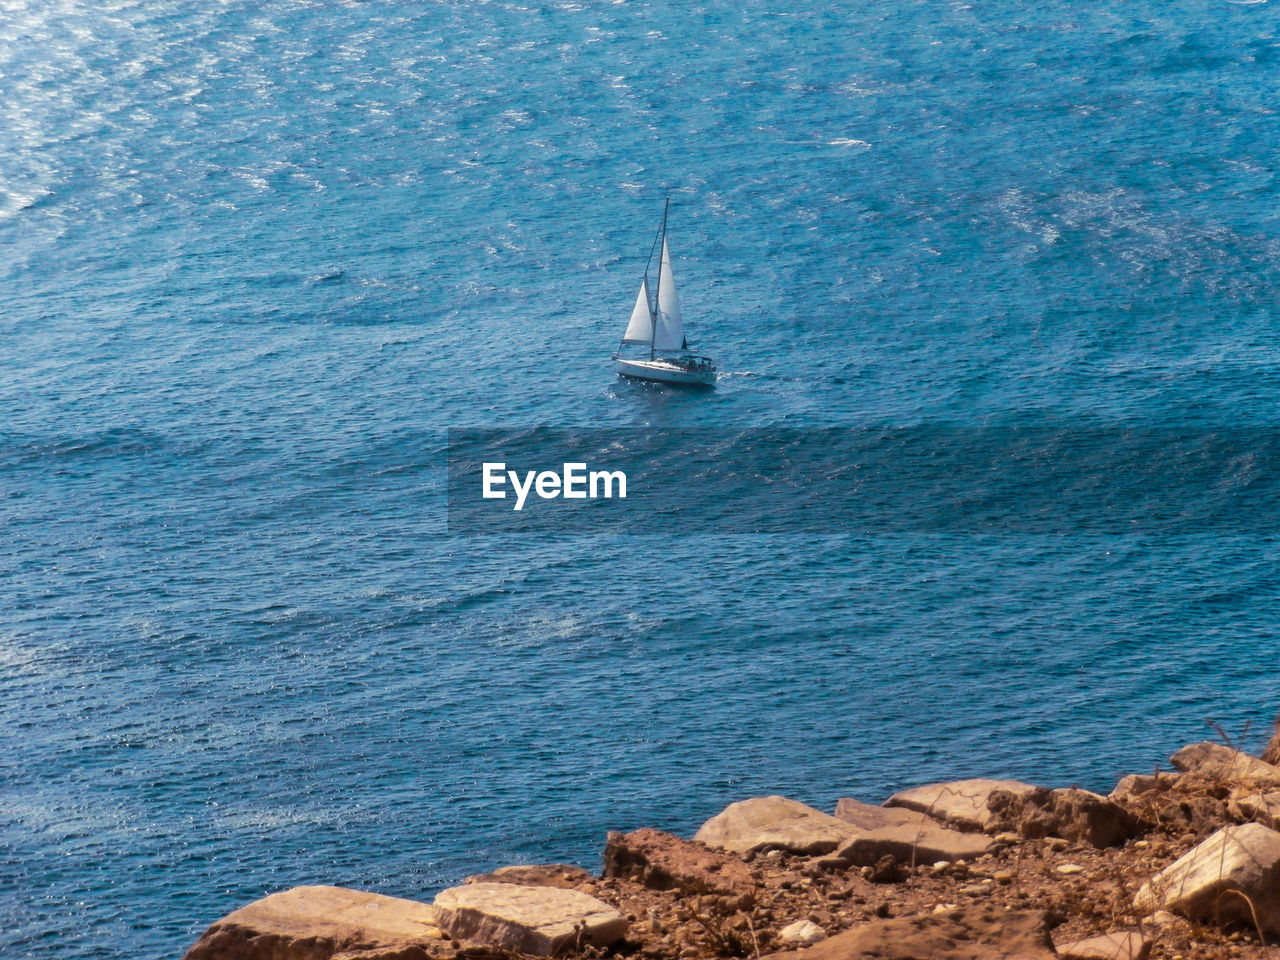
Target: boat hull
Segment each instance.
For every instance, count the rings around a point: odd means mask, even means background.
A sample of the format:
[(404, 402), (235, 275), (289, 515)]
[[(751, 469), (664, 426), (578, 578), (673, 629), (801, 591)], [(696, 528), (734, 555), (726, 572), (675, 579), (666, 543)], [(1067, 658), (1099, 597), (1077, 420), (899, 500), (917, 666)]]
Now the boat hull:
[(629, 378), (676, 385), (708, 387), (714, 387), (716, 380), (715, 368), (701, 369), (689, 369), (677, 363), (660, 359), (650, 360), (629, 360), (619, 358), (615, 360), (618, 374)]

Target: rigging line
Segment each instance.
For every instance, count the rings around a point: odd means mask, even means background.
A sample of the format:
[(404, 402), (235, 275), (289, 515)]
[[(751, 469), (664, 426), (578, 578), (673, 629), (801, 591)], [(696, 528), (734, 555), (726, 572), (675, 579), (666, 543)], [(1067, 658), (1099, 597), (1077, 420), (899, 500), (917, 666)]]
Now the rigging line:
[(654, 254), (663, 231), (663, 224), (659, 224), (653, 242), (651, 245), (651, 250), (646, 265), (644, 276), (646, 284)]

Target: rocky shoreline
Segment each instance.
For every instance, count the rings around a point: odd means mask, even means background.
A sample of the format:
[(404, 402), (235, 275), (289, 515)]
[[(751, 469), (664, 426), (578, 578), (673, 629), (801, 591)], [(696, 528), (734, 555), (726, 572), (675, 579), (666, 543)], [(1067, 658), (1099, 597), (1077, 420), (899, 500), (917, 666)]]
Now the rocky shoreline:
[(569, 865), (520, 865), (469, 878), (428, 904), (335, 887), (299, 887), (258, 900), (215, 922), (187, 952), (184, 960), (508, 960), (531, 956), (673, 960), (744, 957), (777, 960), (1048, 960), (1217, 960), (1221, 958), (1279, 958), (1280, 894), (1280, 732), (1259, 757), (1216, 743), (1193, 744), (1172, 755), (1173, 771), (1125, 776), (1107, 797), (1075, 788), (1051, 789), (1015, 781), (978, 779), (926, 785), (899, 792), (878, 806), (843, 797), (831, 815), (783, 797), (757, 797), (729, 805), (688, 840), (654, 829), (608, 834), (599, 877)]

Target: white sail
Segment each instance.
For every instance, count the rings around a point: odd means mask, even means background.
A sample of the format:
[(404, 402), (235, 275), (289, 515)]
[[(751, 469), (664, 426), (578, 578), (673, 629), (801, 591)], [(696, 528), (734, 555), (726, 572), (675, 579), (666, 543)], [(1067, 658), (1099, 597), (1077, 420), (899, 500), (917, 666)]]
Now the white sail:
[(668, 351), (683, 349), (685, 340), (682, 318), (668, 247), (664, 236), (663, 242), (658, 293), (658, 326), (653, 341), (654, 349)]
[(653, 338), (652, 317), (650, 312), (649, 295), (646, 279), (642, 281), (639, 293), (628, 324), (622, 339), (622, 343), (638, 343), (649, 344)]

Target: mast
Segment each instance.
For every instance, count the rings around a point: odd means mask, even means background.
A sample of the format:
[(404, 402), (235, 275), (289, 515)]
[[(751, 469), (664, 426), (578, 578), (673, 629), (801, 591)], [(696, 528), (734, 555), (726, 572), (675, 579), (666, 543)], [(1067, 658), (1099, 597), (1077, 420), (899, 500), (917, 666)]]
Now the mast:
[[(655, 357), (656, 332), (660, 316), (660, 299), (658, 299), (661, 289), (661, 278), (662, 274), (661, 263), (662, 252), (659, 253), (660, 261), (657, 283), (655, 285), (655, 308), (653, 314), (653, 321), (651, 325), (651, 362)], [(664, 213), (660, 232), (661, 238), (659, 251), (665, 251), (665, 238), (669, 205), (669, 198), (667, 196), (664, 207)], [(650, 258), (652, 260), (652, 251)]]

